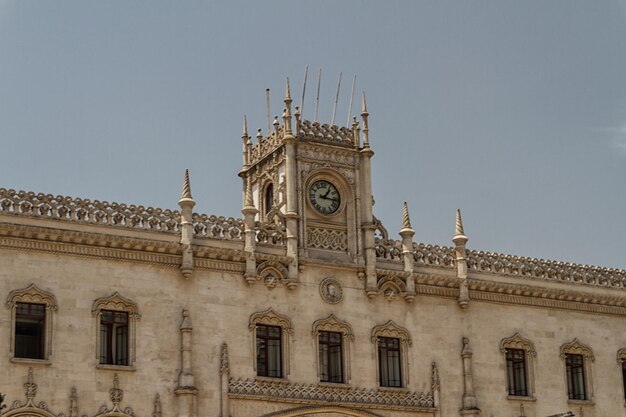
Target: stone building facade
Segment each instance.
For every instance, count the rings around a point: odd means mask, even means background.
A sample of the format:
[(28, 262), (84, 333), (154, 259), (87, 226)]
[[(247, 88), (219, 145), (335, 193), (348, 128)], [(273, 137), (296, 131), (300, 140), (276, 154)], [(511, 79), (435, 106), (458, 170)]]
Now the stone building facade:
[(542, 417), (570, 411), (578, 417), (625, 416), (626, 306), (626, 271), (470, 250), (458, 211), (451, 247), (415, 242), (407, 205), (402, 208), (403, 226), (396, 241), (372, 212), (371, 161), (367, 107), (363, 98), (361, 119), (348, 128), (324, 125), (303, 120), (287, 89), (283, 118), (274, 120), (274, 129), (252, 141), (244, 123), (242, 180), (244, 193), (242, 219), (196, 214), (187, 172), (178, 211), (0, 189), (0, 296), (5, 304), (0, 313), (0, 392), (6, 395), (2, 417), (52, 416), (253, 417), (269, 416), (438, 417), (465, 416), (504, 417)]

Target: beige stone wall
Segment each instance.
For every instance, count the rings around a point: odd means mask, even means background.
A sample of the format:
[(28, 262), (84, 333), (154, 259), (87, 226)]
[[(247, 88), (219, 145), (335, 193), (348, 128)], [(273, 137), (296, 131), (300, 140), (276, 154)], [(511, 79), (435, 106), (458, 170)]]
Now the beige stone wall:
[[(463, 393), (461, 337), (469, 337), (473, 355), (474, 386), (482, 416), (519, 416), (521, 401), (507, 400), (503, 354), (498, 350), (501, 339), (519, 332), (534, 344), (537, 352), (534, 364), (536, 402), (523, 402), (526, 416), (543, 416), (571, 409), (578, 415), (581, 405), (568, 403), (563, 360), (559, 356), (560, 346), (577, 338), (593, 349), (593, 388), (595, 405), (582, 405), (585, 417), (625, 415), (621, 370), (616, 361), (616, 351), (626, 346), (625, 317), (516, 305), (471, 301), (469, 309), (461, 310), (454, 298), (418, 295), (412, 305), (399, 298), (391, 302), (380, 296), (370, 300), (365, 296), (364, 283), (353, 269), (306, 266), (300, 274), (300, 285), (293, 291), (281, 284), (270, 290), (260, 282), (249, 287), (242, 275), (197, 269), (190, 280), (184, 280), (175, 267), (27, 251), (0, 249), (0, 296), (4, 301), (9, 292), (33, 283), (55, 295), (60, 306), (54, 317), (51, 364), (46, 366), (10, 362), (9, 350), (10, 312), (7, 307), (0, 310), (0, 353), (2, 374), (0, 392), (7, 393), (7, 402), (24, 399), (22, 386), (31, 365), (38, 385), (36, 401), (46, 401), (51, 411), (68, 413), (70, 389), (77, 387), (79, 414), (95, 415), (102, 404), (110, 405), (109, 395), (114, 373), (118, 373), (124, 396), (122, 407), (131, 406), (137, 416), (152, 415), (154, 395), (160, 394), (164, 417), (178, 415), (175, 391), (180, 367), (180, 326), (182, 308), (188, 308), (193, 324), (193, 370), (198, 391), (198, 416), (219, 416), (220, 402), (219, 380), (220, 346), (224, 341), (228, 344), (231, 376), (235, 378), (254, 378), (253, 333), (247, 328), (250, 314), (270, 308), (291, 318), (293, 326), (290, 349), (290, 383), (317, 384), (316, 342), (311, 333), (313, 322), (332, 313), (352, 326), (355, 335), (351, 347), (351, 386), (377, 389), (376, 350), (370, 339), (372, 327), (391, 320), (409, 330), (412, 340), (408, 353), (408, 389), (412, 391), (430, 391), (432, 361), (438, 362), (441, 382), (441, 416), (458, 416)], [(135, 371), (97, 369), (96, 354), (96, 319), (90, 314), (94, 300), (110, 295), (115, 291), (138, 304), (142, 319), (137, 324)], [(231, 400), (232, 417), (253, 416), (297, 406), (292, 404)], [(319, 289), (320, 280), (333, 276), (343, 285), (343, 300), (337, 304), (328, 304), (321, 299)], [(375, 414), (400, 416), (404, 412), (369, 409)]]

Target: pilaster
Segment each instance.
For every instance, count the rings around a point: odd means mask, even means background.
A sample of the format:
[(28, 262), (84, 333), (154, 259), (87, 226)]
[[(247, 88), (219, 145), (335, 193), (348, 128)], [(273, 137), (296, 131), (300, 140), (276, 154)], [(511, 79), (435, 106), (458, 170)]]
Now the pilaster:
[(181, 337), (181, 369), (178, 380), (178, 386), (175, 391), (178, 401), (178, 417), (197, 417), (197, 406), (196, 399), (198, 391), (195, 385), (195, 379), (192, 368), (192, 333), (193, 329), (188, 309), (182, 309), (183, 320), (179, 328)]
[(463, 416), (480, 416), (480, 410), (477, 405), (477, 400), (475, 394), (474, 395), (471, 361), (473, 353), (469, 345), (469, 338), (463, 337), (462, 341), (463, 345), (461, 355), (463, 363), (464, 391), (460, 413)]

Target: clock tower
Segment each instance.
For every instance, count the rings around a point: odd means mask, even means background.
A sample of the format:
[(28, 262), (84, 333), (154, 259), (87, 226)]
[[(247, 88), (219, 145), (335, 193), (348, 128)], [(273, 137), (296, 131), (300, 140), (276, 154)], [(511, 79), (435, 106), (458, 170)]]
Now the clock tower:
[(289, 81), (287, 81), (282, 121), (274, 117), (273, 130), (264, 135), (259, 128), (254, 144), (249, 134), (245, 118), (243, 133), (243, 167), (239, 174), (243, 181), (243, 213), (246, 226), (245, 252), (246, 260), (246, 280), (251, 283), (264, 276), (260, 265), (271, 263), (274, 269), (283, 270), (285, 283), (291, 289), (299, 284), (299, 273), (308, 265), (333, 265), (352, 268), (365, 282), (366, 292), (376, 291), (374, 236), (375, 225), (372, 210), (372, 200), (370, 162), (373, 153), (369, 145), (368, 113), (364, 94), (362, 102), (361, 123), (355, 117), (350, 127), (322, 124), (303, 119), (298, 106), (293, 109)]

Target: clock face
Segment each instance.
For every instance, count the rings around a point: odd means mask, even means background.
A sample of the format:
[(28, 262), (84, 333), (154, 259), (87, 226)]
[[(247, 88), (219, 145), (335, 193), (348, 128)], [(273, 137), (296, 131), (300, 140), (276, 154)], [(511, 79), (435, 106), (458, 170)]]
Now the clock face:
[(336, 187), (326, 180), (317, 180), (310, 186), (309, 193), (309, 199), (312, 206), (315, 210), (322, 214), (327, 215), (333, 214), (337, 212), (340, 206), (340, 195)]

